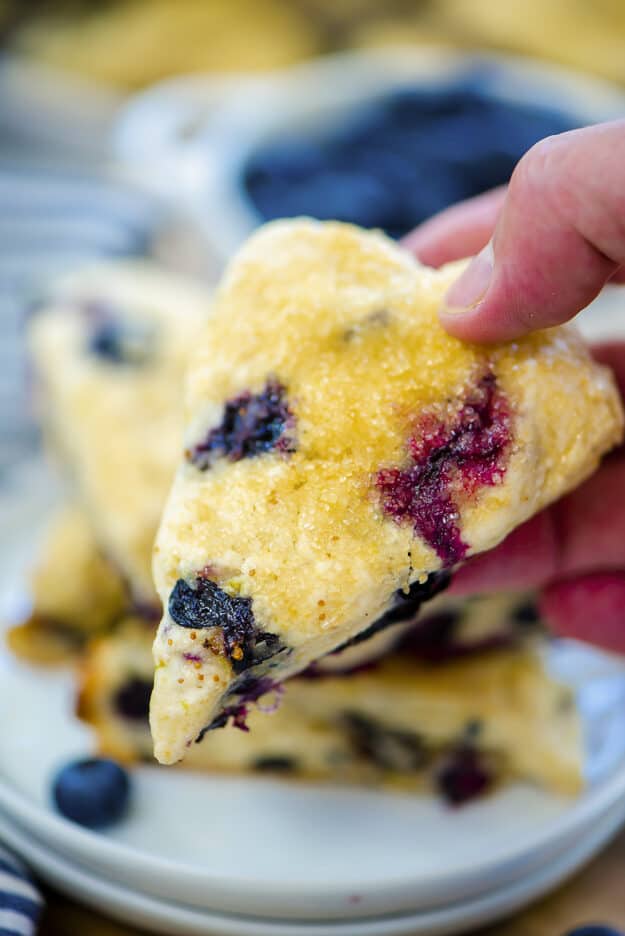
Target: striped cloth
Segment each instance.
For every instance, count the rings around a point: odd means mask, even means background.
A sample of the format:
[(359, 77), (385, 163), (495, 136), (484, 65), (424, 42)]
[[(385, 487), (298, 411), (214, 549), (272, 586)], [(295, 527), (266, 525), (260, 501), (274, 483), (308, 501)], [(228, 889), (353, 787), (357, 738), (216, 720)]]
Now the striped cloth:
[(71, 165), (69, 160), (35, 157), (31, 153), (13, 152), (0, 140), (0, 411), (4, 414), (0, 430), (0, 485), (5, 471), (29, 455), (36, 445), (36, 431), (28, 405), (28, 376), (26, 367), (24, 333), (25, 311), (46, 282), (54, 276), (101, 259), (147, 255), (150, 251), (152, 238), (161, 221), (162, 205), (123, 180), (115, 170), (106, 166)]
[(37, 925), (42, 906), (42, 899), (24, 868), (7, 852), (0, 845), (0, 936), (30, 936), (36, 932)]

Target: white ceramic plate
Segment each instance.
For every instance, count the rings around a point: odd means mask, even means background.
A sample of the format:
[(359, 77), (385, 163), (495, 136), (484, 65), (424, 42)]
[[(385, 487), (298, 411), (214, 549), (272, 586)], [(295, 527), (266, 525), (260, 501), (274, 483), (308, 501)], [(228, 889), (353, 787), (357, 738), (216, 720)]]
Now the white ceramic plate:
[[(588, 789), (577, 801), (561, 798), (517, 785), (459, 811), (451, 811), (434, 798), (289, 784), (266, 779), (209, 777), (173, 770), (146, 767), (135, 771), (136, 801), (129, 819), (106, 834), (95, 834), (70, 823), (52, 811), (48, 793), (52, 773), (65, 761), (92, 749), (91, 733), (73, 717), (73, 680), (69, 672), (32, 669), (0, 653), (0, 807), (35, 839), (88, 871), (162, 899), (175, 900), (213, 911), (286, 918), (339, 919), (424, 910), (478, 897), (523, 877), (585, 835), (605, 815), (625, 800), (625, 668), (622, 662), (580, 646), (561, 644), (555, 645), (551, 661), (579, 686), (589, 745)], [(6, 506), (0, 569), (0, 618), (7, 621), (23, 597), (23, 576), (54, 493), (44, 467), (35, 465), (21, 477)]]
[(261, 920), (215, 914), (151, 897), (92, 875), (79, 866), (51, 852), (0, 815), (0, 836), (40, 874), (43, 879), (72, 897), (124, 922), (175, 936), (443, 936), (462, 933), (506, 916), (551, 890), (585, 863), (615, 834), (623, 819), (623, 803), (616, 810), (612, 810), (572, 848), (566, 850), (553, 861), (514, 883), (481, 897), (433, 911), (371, 920), (355, 920), (320, 923), (305, 921)]

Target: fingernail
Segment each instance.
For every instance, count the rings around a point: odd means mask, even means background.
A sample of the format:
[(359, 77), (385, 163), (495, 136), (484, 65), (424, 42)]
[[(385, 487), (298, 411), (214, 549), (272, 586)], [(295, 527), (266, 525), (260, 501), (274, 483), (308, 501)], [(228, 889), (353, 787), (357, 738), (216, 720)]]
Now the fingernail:
[(474, 308), (484, 297), (491, 281), (493, 269), (493, 253), (492, 244), (489, 242), (480, 253), (476, 255), (459, 278), (450, 288), (443, 299), (442, 310), (448, 314), (459, 314)]

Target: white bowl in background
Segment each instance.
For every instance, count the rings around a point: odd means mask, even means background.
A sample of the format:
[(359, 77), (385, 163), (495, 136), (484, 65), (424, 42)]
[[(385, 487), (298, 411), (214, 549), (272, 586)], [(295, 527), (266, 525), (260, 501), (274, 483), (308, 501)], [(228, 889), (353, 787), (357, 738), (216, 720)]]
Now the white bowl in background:
[(614, 85), (555, 66), (524, 59), (483, 52), (465, 53), (442, 48), (395, 47), (386, 49), (343, 53), (261, 76), (238, 76), (227, 78), (181, 78), (162, 83), (134, 98), (122, 111), (113, 136), (117, 155), (127, 166), (134, 168), (137, 179), (184, 206), (223, 263), (261, 221), (240, 183), (241, 171), (252, 151), (287, 131), (324, 129), (340, 121), (344, 113), (401, 85), (433, 86), (449, 80), (476, 66), (484, 65), (493, 69), (496, 76), (488, 90), (496, 98), (515, 103), (540, 104), (565, 111), (583, 124), (612, 120), (625, 114), (625, 94)]

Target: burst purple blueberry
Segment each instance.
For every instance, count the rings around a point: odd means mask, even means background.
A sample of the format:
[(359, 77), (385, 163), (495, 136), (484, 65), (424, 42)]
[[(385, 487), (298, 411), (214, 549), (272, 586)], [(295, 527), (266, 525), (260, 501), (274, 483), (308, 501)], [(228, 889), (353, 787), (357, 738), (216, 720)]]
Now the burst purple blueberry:
[(453, 749), (447, 752), (435, 775), (436, 788), (451, 806), (460, 806), (487, 793), (492, 787), (496, 779), (493, 770), (473, 744), (471, 731), (467, 731), (464, 736)]
[(417, 533), (435, 550), (446, 568), (466, 558), (468, 544), (463, 540), (459, 522), (459, 501), (475, 494), (478, 489), (499, 484), (504, 476), (511, 439), (511, 416), (507, 399), (498, 387), (493, 372), (483, 376), (468, 393), (463, 404), (451, 420), (444, 421), (433, 412), (421, 417), (408, 443), (409, 462), (406, 466), (380, 469), (376, 478), (376, 485), (380, 493), (384, 511), (398, 523), (411, 523)]
[[(268, 676), (256, 677), (247, 673), (228, 691), (227, 697), (237, 696), (237, 700), (232, 704), (223, 708), (220, 714), (215, 717), (211, 723), (202, 730), (196, 739), (196, 743), (201, 742), (206, 733), (215, 729), (225, 727), (230, 721), (234, 727), (245, 732), (249, 731), (247, 720), (250, 704), (255, 704), (262, 712), (269, 713), (275, 711), (279, 704), (284, 689), (282, 685), (275, 682)], [(274, 692), (274, 701), (270, 706), (262, 707), (259, 702), (262, 697)]]

